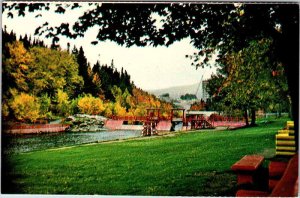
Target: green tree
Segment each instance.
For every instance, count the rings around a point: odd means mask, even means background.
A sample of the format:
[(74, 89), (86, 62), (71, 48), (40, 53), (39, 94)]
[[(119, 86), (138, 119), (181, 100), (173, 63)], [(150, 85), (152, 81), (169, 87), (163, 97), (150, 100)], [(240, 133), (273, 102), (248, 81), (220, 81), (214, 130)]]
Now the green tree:
[(45, 92), (48, 93), (50, 97), (55, 95), (56, 90), (60, 89), (65, 90), (70, 97), (74, 97), (77, 90), (81, 88), (83, 84), (82, 76), (81, 78), (78, 74), (78, 65), (75, 60), (73, 56), (66, 51), (53, 50), (48, 48), (38, 47), (34, 47), (30, 49), (31, 56), (35, 58), (29, 70), (28, 76), (30, 84), (29, 84), (31, 92), (35, 95), (40, 95)]
[[(224, 77), (216, 78), (211, 80), (208, 87), (211, 90), (215, 85), (218, 90), (214, 94), (219, 95), (215, 102), (219, 100), (222, 107), (225, 107), (232, 111), (235, 109), (239, 109), (244, 112), (246, 123), (248, 126), (248, 116), (247, 112), (251, 110), (251, 124), (255, 126), (255, 112), (259, 109), (266, 109), (267, 106), (274, 102), (274, 98), (280, 98), (279, 93), (274, 79), (271, 74), (272, 68), (275, 63), (271, 61), (269, 57), (272, 41), (268, 39), (264, 39), (257, 41), (251, 41), (248, 47), (241, 50), (237, 53), (234, 52), (226, 56), (225, 64), (227, 65), (223, 67), (223, 72), (228, 74)], [(285, 98), (287, 98), (286, 94)]]
[(52, 113), (51, 112), (51, 98), (47, 95), (49, 94), (45, 93), (43, 94), (39, 97), (40, 109), (41, 116), (49, 118), (51, 118)]
[(83, 97), (79, 95), (78, 97), (71, 100), (70, 103), (70, 114), (72, 115), (76, 114), (80, 112), (80, 110), (78, 106), (78, 101)]
[(115, 99), (116, 104), (120, 105), (123, 108), (127, 111), (132, 107), (130, 106), (134, 106), (134, 104), (132, 100), (132, 97), (128, 90), (126, 88), (123, 94), (121, 88), (114, 85), (111, 91)]
[(197, 99), (197, 96), (195, 94), (191, 94), (187, 93), (185, 95), (181, 95), (180, 98), (182, 100), (190, 100)]
[[(80, 47), (78, 52), (79, 53), (75, 54), (77, 61), (77, 62), (79, 65), (79, 75), (83, 78), (84, 84), (82, 91), (87, 94), (87, 93), (91, 93), (94, 87), (93, 85), (91, 73), (91, 68), (84, 53), (84, 51), (82, 47)], [(74, 52), (76, 53), (76, 49)]]
[(114, 103), (112, 102), (108, 102), (104, 104), (105, 110), (104, 111), (104, 115), (107, 117), (111, 117), (113, 115), (114, 111)]

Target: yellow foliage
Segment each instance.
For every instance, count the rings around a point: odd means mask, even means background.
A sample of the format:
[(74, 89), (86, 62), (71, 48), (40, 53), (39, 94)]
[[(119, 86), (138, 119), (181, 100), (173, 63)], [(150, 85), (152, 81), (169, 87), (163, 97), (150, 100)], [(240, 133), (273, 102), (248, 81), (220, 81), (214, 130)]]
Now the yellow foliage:
[(134, 111), (134, 115), (137, 116), (142, 116), (146, 115), (146, 108), (136, 108)]
[(32, 63), (33, 59), (32, 56), (28, 52), (24, 46), (22, 42), (18, 41), (15, 41), (17, 42), (9, 43), (8, 45), (10, 56), (9, 63), (13, 64), (14, 65), (18, 66), (22, 69), (23, 69), (27, 70), (28, 69), (27, 65), (31, 63)]
[(164, 112), (162, 113), (162, 117), (167, 118), (171, 115), (168, 114), (170, 113)]
[(9, 114), (9, 108), (7, 104), (5, 103), (3, 103), (2, 106), (2, 115), (3, 117), (7, 117)]
[(115, 115), (120, 116), (126, 116), (126, 112), (127, 113), (125, 108), (121, 106), (122, 105), (118, 102), (115, 103), (114, 111)]
[(105, 110), (104, 111), (104, 115), (107, 117), (111, 117), (113, 114), (114, 104), (111, 102), (107, 102), (109, 103), (105, 103), (104, 106)]
[(36, 121), (40, 116), (40, 105), (37, 98), (33, 96), (29, 95), (25, 93), (21, 93), (20, 95), (16, 95), (11, 103), (11, 108), (13, 111), (15, 117), (19, 120), (29, 120), (32, 122)]
[(85, 95), (83, 98), (79, 99), (78, 103), (78, 107), (81, 112), (82, 113), (86, 114), (95, 115), (99, 114), (103, 112), (105, 108), (104, 109), (103, 101), (99, 98), (94, 98), (93, 96), (89, 95)]
[(69, 100), (67, 93), (66, 93), (59, 89), (57, 93), (57, 102), (60, 104), (65, 103), (69, 103), (68, 98)]
[(70, 107), (70, 103), (69, 98), (67, 93), (59, 89), (57, 92), (56, 97), (57, 103), (57, 107), (56, 107), (58, 112), (59, 112), (60, 115), (67, 115), (69, 113)]
[(10, 56), (5, 62), (5, 72), (7, 72), (10, 77), (15, 81), (17, 86), (19, 90), (27, 92), (29, 89), (27, 82), (26, 82), (28, 78), (27, 73), (28, 75), (29, 66), (33, 63), (33, 59), (29, 52), (24, 47), (22, 42), (16, 41), (17, 42), (9, 43), (8, 46)]

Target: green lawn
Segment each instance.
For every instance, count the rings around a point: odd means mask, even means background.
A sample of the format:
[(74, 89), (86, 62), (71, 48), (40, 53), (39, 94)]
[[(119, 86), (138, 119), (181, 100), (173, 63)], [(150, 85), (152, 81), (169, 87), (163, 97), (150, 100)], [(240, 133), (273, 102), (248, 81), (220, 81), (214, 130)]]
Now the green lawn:
[(275, 132), (284, 126), (285, 118), (269, 123), (263, 123), (256, 127), (229, 131), (222, 131), (178, 132), (176, 136), (170, 137), (145, 138), (121, 142), (103, 143), (52, 150), (47, 150), (29, 153), (17, 154), (10, 156), (10, 170), (4, 175), (11, 178), (11, 182), (7, 181), (2, 193), (67, 194), (140, 195), (217, 196), (234, 196), (236, 189), (236, 175), (230, 171), (231, 165), (246, 154), (261, 154), (269, 158), (275, 154)]

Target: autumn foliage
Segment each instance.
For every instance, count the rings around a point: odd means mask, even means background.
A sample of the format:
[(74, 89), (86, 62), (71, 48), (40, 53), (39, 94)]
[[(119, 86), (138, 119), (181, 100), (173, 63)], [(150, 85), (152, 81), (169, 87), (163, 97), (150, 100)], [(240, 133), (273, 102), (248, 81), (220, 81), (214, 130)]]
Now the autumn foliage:
[(199, 111), (205, 110), (206, 103), (202, 100), (199, 102), (195, 102), (192, 104), (191, 105), (190, 110)]
[(40, 106), (36, 97), (25, 93), (21, 93), (21, 94), (15, 96), (10, 105), (16, 119), (22, 121), (29, 121), (33, 122), (37, 120), (40, 116)]
[(104, 106), (102, 100), (99, 98), (95, 98), (89, 94), (90, 95), (85, 95), (83, 98), (79, 99), (78, 104), (78, 105), (80, 112), (81, 113), (93, 115), (96, 115), (102, 113), (104, 110)]
[(80, 113), (110, 117), (114, 115), (119, 116), (146, 116), (146, 108), (161, 108), (163, 116), (167, 117), (172, 107), (170, 103), (160, 101), (158, 98), (138, 88), (130, 81), (130, 77), (126, 71), (122, 68), (120, 73), (114, 66), (113, 60), (110, 66), (104, 65), (100, 65), (99, 60), (92, 68), (87, 61), (82, 46), (79, 51), (74, 47), (72, 52), (56, 48), (56, 49), (38, 45), (33, 45), (27, 40), (18, 41), (14, 35), (9, 35), (4, 31), (3, 53), (3, 79), (6, 83), (3, 85), (2, 114), (5, 118), (12, 118), (21, 121), (34, 122), (38, 119), (51, 119), (59, 117), (65, 117), (73, 114)]

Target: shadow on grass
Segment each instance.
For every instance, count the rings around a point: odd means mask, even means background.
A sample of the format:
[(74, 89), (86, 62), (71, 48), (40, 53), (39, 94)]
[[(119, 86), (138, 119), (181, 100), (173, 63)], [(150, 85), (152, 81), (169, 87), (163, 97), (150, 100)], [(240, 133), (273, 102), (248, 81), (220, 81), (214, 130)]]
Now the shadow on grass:
[(219, 172), (214, 171), (210, 172), (196, 172), (190, 175), (186, 175), (184, 179), (179, 180), (170, 184), (173, 186), (168, 186), (168, 188), (172, 189), (171, 196), (235, 196), (236, 190), (237, 190), (236, 185), (236, 175), (230, 171), (226, 172)]
[(4, 194), (14, 194), (17, 192), (22, 192), (22, 186), (18, 185), (17, 185), (15, 181), (19, 179), (22, 179), (23, 176), (19, 174), (13, 173), (13, 168), (12, 170), (13, 164), (10, 162), (9, 157), (5, 156), (7, 155), (2, 155), (1, 164), (1, 193)]

